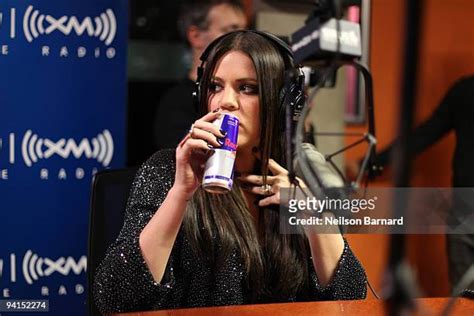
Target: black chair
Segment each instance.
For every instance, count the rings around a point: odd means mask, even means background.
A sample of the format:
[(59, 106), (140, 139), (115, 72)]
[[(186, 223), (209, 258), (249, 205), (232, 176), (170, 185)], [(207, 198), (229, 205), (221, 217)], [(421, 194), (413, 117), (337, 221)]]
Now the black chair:
[(94, 177), (92, 183), (92, 187), (89, 220), (89, 234), (87, 264), (88, 291), (87, 302), (90, 315), (100, 315), (94, 303), (92, 295), (92, 288), (96, 269), (105, 256), (106, 251), (111, 244), (115, 241), (122, 227), (129, 193), (137, 168), (106, 170), (98, 172)]

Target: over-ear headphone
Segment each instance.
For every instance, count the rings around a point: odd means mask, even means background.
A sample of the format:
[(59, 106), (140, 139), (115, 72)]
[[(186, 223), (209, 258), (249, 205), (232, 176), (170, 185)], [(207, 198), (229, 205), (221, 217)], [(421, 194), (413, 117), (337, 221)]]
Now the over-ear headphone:
[[(278, 124), (283, 130), (285, 126), (285, 112), (287, 107), (290, 107), (294, 123), (298, 119), (305, 102), (304, 83), (304, 75), (300, 68), (301, 67), (292, 67), (286, 70), (285, 79), (284, 83), (279, 93), (279, 116), (282, 121)], [(293, 53), (288, 45), (284, 41), (272, 34), (266, 32), (254, 30), (239, 30), (222, 35), (209, 44), (203, 52), (200, 58), (201, 64), (197, 70), (197, 79), (195, 83), (195, 90), (193, 93), (193, 97), (194, 105), (197, 110), (199, 109), (199, 103), (201, 99), (201, 88), (205, 65), (208, 59), (210, 54), (216, 45), (229, 36), (238, 32), (243, 33), (252, 33), (257, 34), (268, 40), (279, 52), (286, 64), (293, 65)]]

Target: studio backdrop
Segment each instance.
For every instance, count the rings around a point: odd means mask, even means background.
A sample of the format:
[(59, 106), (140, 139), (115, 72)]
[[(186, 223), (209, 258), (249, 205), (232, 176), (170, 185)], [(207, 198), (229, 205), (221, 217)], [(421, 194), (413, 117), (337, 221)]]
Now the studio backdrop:
[(50, 315), (84, 315), (86, 311), (86, 263), (89, 202), (91, 182), (94, 173), (101, 169), (123, 167), (125, 159), (126, 83), (126, 51), (128, 4), (126, 0), (1, 0), (0, 8), (0, 299), (48, 299)]

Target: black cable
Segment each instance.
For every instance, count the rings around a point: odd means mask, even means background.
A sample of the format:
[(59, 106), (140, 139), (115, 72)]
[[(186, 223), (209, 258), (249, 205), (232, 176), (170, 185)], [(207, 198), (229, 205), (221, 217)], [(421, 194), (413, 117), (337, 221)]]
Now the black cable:
[[(408, 187), (411, 172), (408, 153), (409, 143), (409, 135), (412, 125), (415, 103), (416, 79), (418, 56), (418, 50), (420, 23), (422, 10), (423, 0), (414, 1), (412, 0), (405, 0), (406, 15), (405, 46), (404, 67), (401, 94), (399, 136), (400, 141), (396, 147), (394, 160), (395, 172), (395, 187)], [(390, 293), (386, 301), (388, 306), (389, 315), (399, 315), (414, 307), (414, 303), (412, 296), (414, 289), (410, 287), (414, 284), (411, 279), (410, 272), (404, 263), (405, 253), (405, 234), (398, 232), (398, 234), (392, 233), (390, 241), (390, 249), (388, 265), (388, 271), (391, 278), (388, 280)], [(394, 202), (394, 215), (398, 218), (405, 215), (407, 208), (407, 198), (400, 193), (396, 195)], [(398, 228), (403, 230), (403, 226)]]
[(367, 279), (367, 283), (372, 293), (376, 298), (376, 299), (380, 299), (379, 295), (376, 292), (373, 288), (368, 278)]

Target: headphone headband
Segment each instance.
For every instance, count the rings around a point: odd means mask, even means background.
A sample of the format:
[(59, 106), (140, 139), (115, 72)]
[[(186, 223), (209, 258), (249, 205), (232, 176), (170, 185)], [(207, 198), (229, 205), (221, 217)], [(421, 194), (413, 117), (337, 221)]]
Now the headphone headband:
[(283, 53), (293, 59), (293, 53), (290, 47), (282, 40), (276, 36), (270, 33), (262, 31), (254, 30), (237, 30), (239, 31), (234, 31), (220, 36), (210, 43), (203, 52), (200, 57), (201, 63), (201, 69), (207, 60), (211, 51), (220, 41), (229, 36), (235, 33), (252, 33), (257, 34), (267, 39), (274, 44), (281, 53)]

